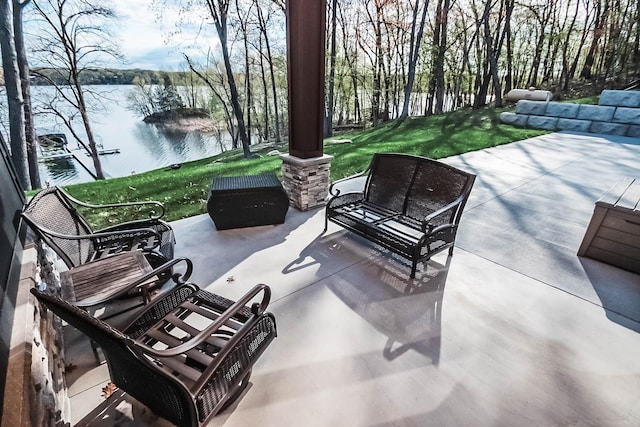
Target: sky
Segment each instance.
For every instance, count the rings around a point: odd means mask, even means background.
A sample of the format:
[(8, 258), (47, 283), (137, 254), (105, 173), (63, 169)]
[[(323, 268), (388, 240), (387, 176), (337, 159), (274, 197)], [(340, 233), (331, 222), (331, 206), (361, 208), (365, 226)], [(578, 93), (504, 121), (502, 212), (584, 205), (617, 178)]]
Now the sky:
[(119, 17), (118, 21), (113, 32), (126, 61), (124, 64), (118, 63), (106, 64), (115, 68), (135, 68), (170, 71), (176, 71), (184, 68), (183, 51), (200, 55), (205, 52), (208, 46), (217, 44), (217, 38), (212, 33), (212, 26), (208, 25), (206, 30), (201, 27), (200, 22), (189, 25), (181, 25), (182, 34), (171, 37), (168, 35), (175, 30), (178, 17), (176, 11), (164, 10), (162, 22), (156, 22), (156, 12), (151, 8), (152, 0), (112, 0), (109, 4)]

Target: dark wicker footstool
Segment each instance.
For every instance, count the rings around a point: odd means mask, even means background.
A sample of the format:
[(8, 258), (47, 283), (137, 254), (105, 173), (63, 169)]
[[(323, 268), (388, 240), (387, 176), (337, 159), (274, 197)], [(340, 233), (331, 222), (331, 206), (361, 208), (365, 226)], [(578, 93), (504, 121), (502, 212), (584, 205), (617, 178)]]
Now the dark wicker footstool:
[(276, 175), (270, 174), (264, 175), (220, 177), (214, 177), (207, 205), (208, 212), (215, 224), (218, 230), (226, 229), (277, 224), (283, 224), (289, 205), (289, 199)]

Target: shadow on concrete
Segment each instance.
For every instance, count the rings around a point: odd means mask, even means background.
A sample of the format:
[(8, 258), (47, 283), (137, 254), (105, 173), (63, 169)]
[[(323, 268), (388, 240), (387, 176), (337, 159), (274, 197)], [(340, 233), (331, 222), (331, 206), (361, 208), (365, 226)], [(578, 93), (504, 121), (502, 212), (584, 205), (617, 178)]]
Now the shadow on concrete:
[(640, 275), (587, 258), (578, 257), (586, 275), (599, 299), (608, 319), (634, 331), (640, 332)]
[[(357, 238), (359, 244), (360, 242), (371, 255), (360, 262), (357, 269), (346, 268), (328, 277), (324, 282), (328, 287), (340, 300), (381, 333), (388, 337), (382, 353), (387, 360), (393, 360), (410, 350), (414, 350), (428, 357), (435, 366), (439, 363), (441, 336), (441, 320), (443, 295), (451, 258), (447, 257), (444, 265), (431, 260), (420, 264), (416, 279), (409, 278), (410, 266), (408, 261), (372, 245), (367, 245), (367, 241)], [(284, 274), (319, 263), (318, 275), (324, 277), (322, 264), (335, 265), (335, 261), (330, 258), (337, 256), (355, 258), (355, 254), (349, 254), (351, 233), (336, 233), (318, 237), (302, 251), (298, 258), (285, 267)], [(362, 246), (355, 249), (362, 252)]]

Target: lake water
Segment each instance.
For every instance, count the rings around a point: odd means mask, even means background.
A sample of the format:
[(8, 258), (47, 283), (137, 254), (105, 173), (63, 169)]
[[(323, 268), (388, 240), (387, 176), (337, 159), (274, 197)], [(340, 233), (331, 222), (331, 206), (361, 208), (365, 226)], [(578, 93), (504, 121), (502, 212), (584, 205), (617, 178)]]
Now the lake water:
[[(90, 112), (90, 118), (94, 134), (104, 150), (119, 149), (119, 153), (99, 156), (106, 177), (121, 177), (211, 156), (230, 148), (231, 143), (227, 135), (221, 142), (212, 135), (195, 132), (166, 132), (153, 125), (144, 123), (141, 118), (127, 108), (126, 95), (134, 86), (90, 86), (86, 89), (106, 94), (108, 100), (103, 101), (104, 111)], [(68, 131), (51, 117), (36, 115), (35, 124), (38, 133), (65, 133), (69, 142), (68, 147), (74, 154), (76, 158), (64, 158), (50, 159), (40, 162), (40, 170), (42, 183), (58, 184), (62, 185), (93, 181), (92, 177), (79, 162), (80, 161), (92, 171), (94, 170), (91, 158), (85, 154), (84, 150), (77, 148), (77, 144)], [(51, 87), (36, 86), (31, 89), (34, 106), (39, 102), (49, 98), (53, 91)], [(84, 137), (82, 122), (78, 118), (73, 121), (75, 129)]]

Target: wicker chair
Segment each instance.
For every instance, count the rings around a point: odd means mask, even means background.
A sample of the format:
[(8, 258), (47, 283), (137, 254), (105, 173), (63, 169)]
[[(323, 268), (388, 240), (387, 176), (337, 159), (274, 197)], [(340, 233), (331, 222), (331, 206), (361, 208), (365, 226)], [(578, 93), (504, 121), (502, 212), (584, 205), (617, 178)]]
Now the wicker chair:
[[(38, 192), (24, 208), (22, 216), (33, 231), (56, 252), (69, 268), (75, 267), (93, 260), (124, 251), (142, 249), (152, 267), (158, 267), (173, 258), (175, 240), (172, 227), (160, 218), (164, 215), (164, 208), (161, 203), (155, 201), (122, 203), (105, 205), (92, 205), (79, 201), (58, 187), (51, 187)], [(149, 217), (118, 224), (110, 227), (95, 231), (80, 211), (85, 209), (91, 211), (111, 209), (138, 209), (149, 208)]]
[[(41, 303), (61, 318), (97, 342), (106, 357), (111, 379), (115, 385), (148, 407), (156, 414), (179, 426), (196, 426), (204, 423), (235, 400), (246, 387), (254, 364), (277, 334), (274, 315), (264, 312), (270, 300), (270, 287), (259, 284), (236, 302), (202, 290), (192, 284), (183, 284), (151, 303), (126, 328), (116, 329), (56, 296), (34, 289), (30, 290)], [(248, 307), (248, 305), (262, 293), (262, 299)]]

